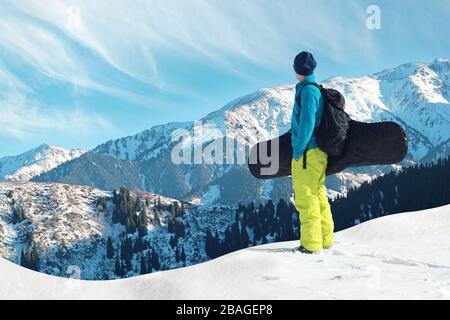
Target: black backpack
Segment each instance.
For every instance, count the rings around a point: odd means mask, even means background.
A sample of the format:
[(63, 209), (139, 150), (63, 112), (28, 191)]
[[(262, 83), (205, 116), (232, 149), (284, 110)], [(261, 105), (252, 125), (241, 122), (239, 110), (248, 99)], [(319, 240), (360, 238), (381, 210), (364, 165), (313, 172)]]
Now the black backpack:
[[(345, 98), (339, 91), (321, 86), (316, 83), (309, 83), (304, 86), (312, 85), (320, 89), (324, 102), (324, 107), (322, 119), (318, 127), (314, 129), (314, 133), (316, 136), (318, 145), (320, 149), (329, 155), (334, 156), (338, 156), (342, 155), (350, 124), (350, 116), (345, 111)], [(303, 166), (306, 170), (306, 152), (309, 145), (308, 145), (304, 153), (303, 160)], [(301, 110), (301, 99), (297, 99), (297, 104)], [(301, 92), (299, 96), (301, 98)]]

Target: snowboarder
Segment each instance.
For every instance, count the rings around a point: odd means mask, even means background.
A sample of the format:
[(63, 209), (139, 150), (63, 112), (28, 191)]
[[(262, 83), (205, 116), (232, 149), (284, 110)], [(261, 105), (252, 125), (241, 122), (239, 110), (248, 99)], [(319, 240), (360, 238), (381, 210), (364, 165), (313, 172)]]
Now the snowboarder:
[(316, 82), (314, 73), (317, 63), (312, 54), (308, 52), (300, 52), (295, 58), (293, 67), (299, 82), (296, 86), (295, 99), (292, 116), (292, 136), (293, 158), (291, 163), (292, 179), (294, 191), (295, 206), (300, 215), (301, 226), (300, 252), (309, 254), (319, 252), (334, 245), (334, 225), (329, 202), (326, 193), (325, 180), (328, 161), (328, 155), (318, 147), (317, 140), (314, 131), (320, 124), (324, 108), (324, 101), (320, 89), (313, 85), (307, 85)]

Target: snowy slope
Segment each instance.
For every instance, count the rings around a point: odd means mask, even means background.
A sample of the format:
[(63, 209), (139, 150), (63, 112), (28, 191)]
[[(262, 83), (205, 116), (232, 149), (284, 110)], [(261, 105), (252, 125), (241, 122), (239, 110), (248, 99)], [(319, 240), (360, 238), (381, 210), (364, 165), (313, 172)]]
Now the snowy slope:
[(337, 247), (321, 255), (310, 256), (292, 253), (291, 249), (297, 246), (296, 242), (272, 244), (239, 251), (206, 263), (191, 267), (148, 275), (125, 280), (101, 282), (89, 282), (56, 278), (23, 269), (5, 260), (0, 259), (0, 298), (51, 299), (92, 299), (96, 298), (111, 299), (450, 299), (450, 205), (439, 208), (385, 217), (355, 227), (337, 234)]
[(43, 145), (19, 155), (15, 156), (8, 156), (0, 159), (0, 181), (4, 180), (11, 181), (28, 181), (44, 172), (48, 171), (56, 167), (65, 162), (78, 158), (87, 151), (79, 149), (68, 150), (52, 145), (43, 144)]

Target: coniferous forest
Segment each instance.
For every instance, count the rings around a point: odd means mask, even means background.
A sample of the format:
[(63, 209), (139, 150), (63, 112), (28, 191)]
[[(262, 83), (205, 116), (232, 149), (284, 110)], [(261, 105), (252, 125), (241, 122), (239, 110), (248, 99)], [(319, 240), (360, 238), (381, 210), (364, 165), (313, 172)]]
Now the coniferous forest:
[(432, 163), (420, 164), (410, 167), (403, 168), (400, 172), (392, 172), (370, 182), (366, 182), (356, 189), (350, 190), (346, 197), (339, 198), (332, 202), (332, 210), (335, 222), (336, 231), (342, 230), (363, 222), (383, 216), (397, 213), (422, 210), (442, 206), (450, 203), (450, 157), (446, 157)]

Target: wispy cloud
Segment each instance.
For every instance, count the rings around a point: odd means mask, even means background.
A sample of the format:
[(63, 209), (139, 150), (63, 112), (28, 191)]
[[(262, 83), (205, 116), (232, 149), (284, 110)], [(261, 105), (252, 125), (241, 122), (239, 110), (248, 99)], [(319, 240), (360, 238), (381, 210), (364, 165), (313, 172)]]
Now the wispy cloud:
[(4, 96), (0, 99), (0, 110), (1, 114), (0, 121), (0, 135), (9, 136), (23, 140), (26, 140), (41, 132), (46, 130), (55, 134), (66, 134), (84, 136), (93, 134), (98, 130), (112, 132), (117, 131), (112, 123), (103, 117), (95, 113), (79, 108), (72, 108), (68, 111), (63, 111), (55, 108), (51, 109), (37, 105), (30, 105), (23, 96), (15, 94)]
[(0, 28), (2, 31), (0, 34), (0, 45), (5, 50), (10, 52), (34, 67), (40, 72), (45, 75), (62, 81), (75, 82), (85, 77), (82, 70), (73, 58), (69, 50), (58, 37), (40, 27), (30, 23), (13, 20), (6, 18), (0, 21)]
[[(221, 1), (211, 0), (115, 1), (113, 6), (110, 1), (103, 0), (91, 1), (77, 1), (25, 0), (20, 2), (13, 2), (16, 7), (62, 30), (73, 39), (96, 53), (115, 69), (139, 80), (153, 85), (161, 89), (171, 87), (166, 85), (167, 80), (161, 73), (158, 65), (166, 50), (186, 56), (203, 56), (222, 67), (240, 73), (233, 65), (234, 56), (255, 64), (275, 67), (291, 59), (293, 52), (284, 50), (287, 44), (297, 44), (299, 48), (308, 46), (337, 61), (347, 53), (349, 48), (357, 45), (366, 47), (371, 45), (371, 38), (365, 30), (365, 22), (361, 19), (361, 28), (349, 33), (347, 27), (353, 20), (363, 18), (365, 12), (362, 8), (352, 3), (348, 6), (329, 1), (243, 1), (239, 0)], [(348, 23), (343, 17), (352, 17)]]

